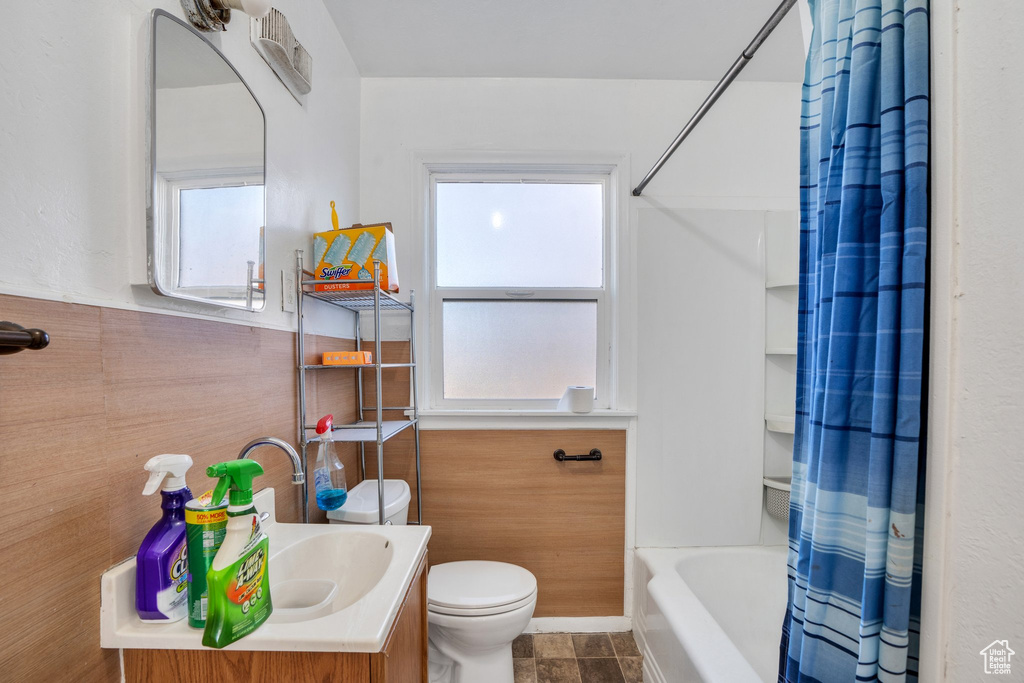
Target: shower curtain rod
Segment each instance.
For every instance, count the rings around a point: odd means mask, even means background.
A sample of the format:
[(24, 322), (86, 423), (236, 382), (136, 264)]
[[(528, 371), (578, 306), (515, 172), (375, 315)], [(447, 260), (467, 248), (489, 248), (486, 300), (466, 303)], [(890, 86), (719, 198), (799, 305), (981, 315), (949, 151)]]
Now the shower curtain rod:
[(779, 6), (718, 83), (675, 139), (642, 180), (632, 191), (632, 196), (640, 196), (647, 185), (697, 125), (744, 68), (767, 38), (798, 0), (783, 0)]

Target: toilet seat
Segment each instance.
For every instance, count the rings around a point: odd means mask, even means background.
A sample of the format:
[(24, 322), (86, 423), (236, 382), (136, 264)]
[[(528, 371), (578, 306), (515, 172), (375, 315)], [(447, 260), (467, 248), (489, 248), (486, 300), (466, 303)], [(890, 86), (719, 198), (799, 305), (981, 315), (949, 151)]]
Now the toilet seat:
[(453, 608), (433, 604), (428, 601), (427, 609), (429, 613), (440, 614), (452, 616), (484, 616), (500, 614), (516, 610), (520, 608), (528, 605), (536, 600), (536, 589), (531, 594), (519, 600), (502, 605), (480, 608)]
[(536, 599), (537, 583), (533, 574), (524, 568), (507, 563), (488, 561), (461, 561), (436, 565), (429, 570), (427, 594), (428, 612), (459, 616), (481, 616), (505, 613), (523, 607)]

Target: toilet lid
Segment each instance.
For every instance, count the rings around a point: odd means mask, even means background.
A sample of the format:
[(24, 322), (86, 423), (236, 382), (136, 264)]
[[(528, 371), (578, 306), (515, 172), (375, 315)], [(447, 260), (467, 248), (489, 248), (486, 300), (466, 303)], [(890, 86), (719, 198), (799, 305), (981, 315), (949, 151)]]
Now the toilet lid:
[(430, 568), (428, 576), (428, 605), (448, 610), (472, 610), (487, 609), (527, 600), (536, 592), (537, 584), (534, 574), (523, 568), (512, 564), (488, 561), (461, 561), (436, 565)]

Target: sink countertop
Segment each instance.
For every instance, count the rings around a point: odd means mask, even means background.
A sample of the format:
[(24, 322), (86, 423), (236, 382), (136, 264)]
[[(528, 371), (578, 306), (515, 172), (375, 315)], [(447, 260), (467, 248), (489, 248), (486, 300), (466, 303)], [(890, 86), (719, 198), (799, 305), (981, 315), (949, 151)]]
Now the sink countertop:
[[(426, 549), (431, 530), (430, 526), (395, 526), (300, 524), (279, 523), (275, 521), (273, 489), (265, 489), (254, 494), (254, 504), (258, 511), (271, 514), (263, 526), (270, 539), (270, 574), (273, 581), (275, 560), (279, 554), (307, 539), (332, 534), (378, 535), (393, 548), (388, 565), (380, 579), (364, 596), (348, 606), (315, 619), (288, 623), (274, 623), (274, 616), (253, 633), (227, 646), (224, 650), (284, 651), (381, 652)], [(132, 557), (104, 573), (101, 580), (101, 647), (133, 649), (205, 649), (201, 643), (203, 631), (188, 626), (187, 619), (168, 624), (141, 621), (135, 610), (135, 558)]]

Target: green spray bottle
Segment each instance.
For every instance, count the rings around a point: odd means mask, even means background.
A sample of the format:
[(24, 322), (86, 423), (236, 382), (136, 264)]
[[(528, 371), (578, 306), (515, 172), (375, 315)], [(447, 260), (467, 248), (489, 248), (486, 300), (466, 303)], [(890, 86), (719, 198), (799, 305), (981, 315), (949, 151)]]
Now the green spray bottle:
[(227, 529), (223, 542), (207, 574), (208, 594), (208, 613), (202, 642), (204, 646), (220, 649), (251, 633), (270, 617), (272, 610), (268, 569), (269, 559), (269, 541), (261, 527), (259, 515), (252, 503), (252, 479), (264, 473), (259, 463), (249, 460), (236, 460), (207, 467), (207, 476), (220, 478), (213, 493), (213, 502), (219, 503), (227, 492), (229, 497)]

